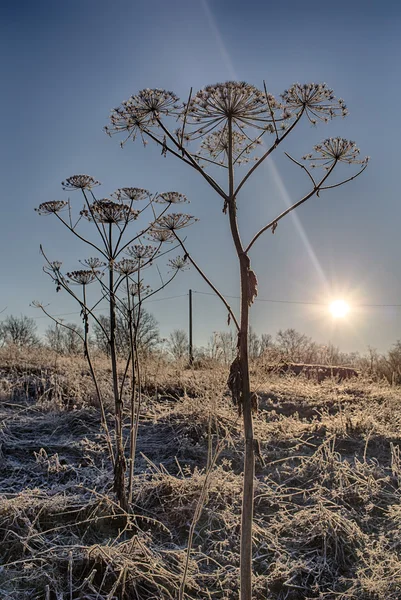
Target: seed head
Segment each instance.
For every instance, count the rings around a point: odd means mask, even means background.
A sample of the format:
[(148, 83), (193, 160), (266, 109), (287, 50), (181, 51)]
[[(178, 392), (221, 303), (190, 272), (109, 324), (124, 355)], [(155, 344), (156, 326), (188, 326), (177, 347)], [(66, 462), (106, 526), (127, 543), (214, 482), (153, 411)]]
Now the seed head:
[(96, 186), (100, 185), (100, 182), (95, 180), (93, 177), (86, 175), (73, 175), (62, 182), (62, 186), (64, 190), (74, 190), (79, 189), (83, 190), (85, 189), (89, 190)]
[(102, 267), (106, 266), (106, 263), (102, 262), (99, 258), (95, 257), (89, 257), (91, 258), (84, 259), (82, 262), (83, 265), (88, 267), (93, 270), (96, 269), (102, 268)]
[(125, 258), (124, 258), (119, 261), (120, 262), (115, 263), (115, 267), (116, 271), (122, 275), (127, 276), (131, 275), (137, 271), (138, 269), (138, 262), (134, 260)]
[(138, 110), (145, 114), (148, 114), (155, 118), (162, 114), (168, 114), (173, 111), (179, 99), (173, 92), (160, 89), (151, 89), (147, 88), (142, 90), (136, 95), (131, 97), (130, 101), (136, 106)]
[(173, 259), (168, 260), (168, 265), (170, 268), (170, 270), (178, 271), (179, 270), (185, 270), (189, 268), (188, 261), (186, 257), (178, 256)]
[(139, 215), (139, 211), (135, 210), (124, 204), (119, 202), (114, 202), (108, 198), (94, 201), (90, 206), (90, 210), (84, 209), (79, 213), (90, 221), (92, 218), (99, 223), (108, 223), (115, 224), (123, 222), (129, 222), (136, 219)]
[(130, 137), (134, 142), (139, 132), (144, 144), (146, 144), (142, 133), (152, 126), (152, 121), (148, 114), (138, 111), (136, 106), (129, 101), (123, 102), (121, 106), (112, 110), (110, 117), (110, 126), (105, 126), (104, 131), (110, 136), (116, 133), (124, 132), (128, 132), (128, 135), (125, 141), (121, 143), (121, 147)]
[(153, 227), (153, 231), (167, 230), (172, 231), (181, 229), (190, 225), (197, 220), (193, 216), (179, 213), (171, 213), (171, 214), (160, 217), (157, 222)]
[(35, 211), (39, 213), (40, 215), (49, 214), (53, 214), (57, 213), (61, 211), (68, 205), (68, 201), (49, 201), (47, 202), (41, 203), (38, 208), (35, 208)]
[(151, 241), (162, 243), (167, 242), (171, 242), (175, 239), (171, 231), (167, 230), (150, 230), (148, 235), (148, 239)]
[(188, 113), (194, 122), (201, 125), (203, 133), (207, 133), (221, 124), (224, 125), (230, 119), (234, 125), (240, 127), (244, 125), (264, 128), (266, 124), (272, 121), (269, 106), (273, 110), (280, 106), (273, 96), (268, 96), (269, 103), (265, 93), (253, 86), (244, 82), (229, 81), (229, 82), (210, 85), (199, 91), (190, 102)]
[(342, 162), (350, 164), (366, 164), (370, 158), (359, 159), (360, 151), (355, 142), (337, 137), (339, 138), (329, 138), (314, 147), (316, 155), (310, 154), (303, 156), (304, 160), (312, 160), (315, 167), (319, 165), (320, 166), (326, 167), (336, 162)]
[(189, 202), (189, 201), (185, 195), (177, 192), (166, 192), (158, 195), (156, 199), (156, 202), (161, 203), (171, 204), (175, 204)]
[[(200, 150), (201, 154), (208, 155), (215, 160), (220, 159), (222, 164), (226, 162), (229, 155), (229, 137), (227, 126), (214, 131), (203, 139)], [(241, 162), (248, 162), (249, 160), (248, 156), (257, 145), (257, 141), (252, 141), (241, 131), (234, 130), (232, 133), (232, 154), (234, 161), (240, 158)]]
[(336, 99), (334, 95), (333, 90), (329, 89), (325, 83), (316, 83), (302, 84), (296, 83), (281, 95), (284, 105), (284, 114), (292, 113), (298, 115), (300, 111), (304, 111), (312, 124), (316, 124), (318, 120), (325, 122), (337, 116), (346, 116), (348, 113), (345, 103), (342, 99)]
[(174, 113), (177, 108), (178, 97), (172, 92), (159, 89), (144, 89), (137, 94), (130, 97), (129, 100), (125, 101), (117, 108), (113, 109), (110, 118), (111, 126), (106, 126), (105, 130), (109, 135), (123, 131), (128, 131), (128, 138), (135, 140), (138, 133), (142, 136), (143, 132), (154, 126), (161, 115), (166, 115)]
[(87, 285), (93, 282), (98, 278), (102, 276), (102, 274), (100, 271), (92, 270), (78, 270), (67, 273), (67, 276), (71, 283), (82, 285)]
[(144, 189), (131, 187), (127, 187), (123, 188), (119, 188), (111, 195), (121, 201), (125, 200), (136, 201), (143, 200), (150, 196), (150, 192)]
[(126, 250), (126, 254), (135, 260), (135, 261), (140, 262), (154, 258), (156, 251), (154, 247), (149, 245), (136, 244), (136, 245), (129, 246)]

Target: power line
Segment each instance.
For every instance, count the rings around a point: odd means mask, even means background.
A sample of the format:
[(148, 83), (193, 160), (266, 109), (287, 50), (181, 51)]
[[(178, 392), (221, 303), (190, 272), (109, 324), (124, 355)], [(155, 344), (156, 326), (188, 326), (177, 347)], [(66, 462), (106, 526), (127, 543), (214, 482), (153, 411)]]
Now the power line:
[[(328, 304), (324, 302), (298, 301), (283, 300), (275, 299), (255, 298), (255, 302), (262, 302), (283, 304), (304, 305), (321, 306), (325, 306)], [(356, 307), (367, 307), (371, 308), (378, 307), (401, 307), (401, 304), (360, 304), (356, 305), (352, 305)], [(193, 290), (193, 293), (217, 297), (216, 294), (209, 292), (204, 292)], [(230, 295), (222, 294), (226, 298), (240, 299), (240, 296)]]
[[(311, 305), (325, 305), (323, 303), (300, 301), (277, 300), (269, 299), (255, 298), (254, 301), (274, 303), (292, 304)], [(194, 293), (202, 294), (203, 295), (216, 296), (214, 293), (204, 292), (193, 290)], [(239, 296), (232, 295), (228, 295), (222, 294), (226, 298), (240, 299)]]
[[(186, 294), (177, 295), (168, 297), (161, 298), (157, 298), (152, 300), (146, 300), (146, 298), (142, 301), (148, 303), (164, 301), (165, 300), (169, 300), (188, 296), (187, 292)], [(69, 313), (63, 313), (52, 315), (52, 317), (60, 317), (76, 315), (80, 315), (82, 313), (78, 312), (71, 312)], [(36, 320), (38, 319), (49, 318), (47, 315), (40, 315), (42, 316), (31, 317)], [(96, 308), (91, 311), (92, 312), (97, 312), (105, 310), (105, 308)]]
[[(280, 304), (316, 306), (327, 306), (327, 303), (323, 302), (300, 301), (277, 299), (255, 298), (255, 302), (260, 302)], [(382, 304), (364, 304), (352, 305), (356, 308), (401, 308), (401, 304)], [(188, 293), (149, 300), (144, 299), (144, 302), (150, 303), (159, 302), (185, 297), (188, 297)], [(82, 314), (79, 312), (70, 312), (68, 313), (63, 313), (52, 315), (54, 317), (76, 316)], [(210, 296), (217, 297), (215, 293), (195, 290), (192, 290), (193, 293)], [(241, 296), (222, 294), (226, 298), (230, 298), (239, 300)], [(31, 317), (36, 320), (50, 318), (46, 315)], [(91, 312), (98, 312), (104, 310), (104, 308), (96, 308)]]
[[(159, 298), (151, 300), (149, 300), (148, 303), (155, 302), (156, 302), (173, 299), (177, 298), (186, 297), (188, 296), (188, 293), (184, 293), (186, 294), (182, 294), (168, 297), (163, 298)], [(147, 301), (146, 298), (145, 297), (144, 302), (146, 302)]]

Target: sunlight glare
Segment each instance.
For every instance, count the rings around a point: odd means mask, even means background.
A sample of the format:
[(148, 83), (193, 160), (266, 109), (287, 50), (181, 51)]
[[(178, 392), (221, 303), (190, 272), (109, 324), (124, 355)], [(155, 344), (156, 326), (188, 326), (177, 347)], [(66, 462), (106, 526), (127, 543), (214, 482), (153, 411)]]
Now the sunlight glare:
[(343, 318), (349, 313), (350, 307), (348, 303), (343, 300), (336, 300), (331, 303), (329, 308), (331, 313), (334, 318)]

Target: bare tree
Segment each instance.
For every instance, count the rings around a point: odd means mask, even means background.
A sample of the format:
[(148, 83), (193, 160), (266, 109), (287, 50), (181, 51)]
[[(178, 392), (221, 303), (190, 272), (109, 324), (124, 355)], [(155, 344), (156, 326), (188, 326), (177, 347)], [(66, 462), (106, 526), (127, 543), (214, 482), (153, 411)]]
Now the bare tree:
[(185, 330), (181, 329), (174, 329), (170, 334), (167, 341), (167, 348), (169, 352), (175, 360), (181, 360), (187, 356), (189, 352), (189, 343), (188, 336)]
[(250, 325), (248, 334), (249, 354), (249, 359), (253, 360), (257, 359), (261, 353), (261, 340), (257, 334)]
[[(138, 350), (144, 353), (148, 353), (155, 349), (160, 341), (160, 336), (158, 324), (154, 316), (142, 307), (138, 321), (137, 334), (137, 340)], [(130, 334), (129, 329), (129, 316), (123, 306), (116, 317), (116, 344), (117, 354), (128, 357), (131, 350)], [(110, 318), (106, 315), (101, 315), (98, 317), (99, 323), (95, 322), (93, 326), (94, 337), (95, 343), (98, 349), (106, 354), (110, 354), (110, 347), (104, 335), (104, 330), (110, 331)], [(138, 315), (134, 314), (134, 319), (137, 319)], [(124, 306), (128, 303), (125, 301)]]
[(388, 352), (385, 358), (385, 362), (387, 366), (389, 373), (387, 376), (388, 381), (394, 384), (398, 384), (401, 383), (401, 340), (397, 340), (397, 342), (393, 346)]
[(273, 347), (273, 339), (271, 334), (267, 334), (265, 333), (261, 335), (260, 344), (260, 355), (262, 355), (266, 352), (271, 348)]
[(228, 365), (234, 360), (236, 353), (236, 343), (237, 345), (236, 335), (231, 331), (224, 331), (215, 333), (216, 343), (219, 353), (219, 359), (223, 362)]
[(307, 336), (298, 332), (294, 328), (289, 328), (285, 330), (279, 330), (276, 336), (276, 347), (280, 354), (282, 359), (291, 362), (304, 362), (309, 363), (314, 361), (317, 355), (317, 345)]
[(37, 334), (37, 326), (35, 320), (32, 318), (22, 315), (18, 317), (11, 315), (3, 320), (0, 324), (0, 338), (4, 346), (10, 344), (20, 347), (32, 347), (40, 345), (40, 340)]
[(82, 338), (84, 334), (83, 328), (74, 323), (67, 323), (65, 327), (57, 323), (47, 328), (45, 334), (46, 343), (49, 348), (60, 354), (78, 354), (82, 352)]
[[(335, 188), (355, 178), (366, 168), (367, 160), (359, 160), (359, 150), (355, 143), (339, 137), (327, 139), (315, 146), (313, 152), (303, 157), (306, 164), (310, 161), (312, 167), (323, 167), (321, 175), (319, 169), (312, 169), (286, 153), (291, 163), (304, 171), (309, 187), (285, 210), (263, 226), (246, 243), (241, 236), (238, 221), (238, 207), (247, 183), (255, 171), (288, 137), (303, 118), (314, 124), (348, 114), (344, 101), (336, 99), (332, 91), (324, 84), (295, 84), (283, 93), (280, 101), (267, 92), (266, 85), (261, 90), (244, 82), (231, 81), (205, 87), (196, 93), (190, 92), (187, 100), (181, 103), (174, 93), (159, 89), (144, 89), (112, 111), (107, 134), (122, 133), (126, 141), (132, 139), (151, 140), (160, 146), (162, 156), (175, 156), (202, 177), (221, 200), (223, 213), (228, 219), (239, 267), (240, 281), (240, 314), (238, 320), (224, 297), (210, 280), (192, 256), (176, 229), (171, 229), (195, 268), (225, 305), (230, 319), (238, 330), (237, 355), (230, 367), (229, 383), (234, 403), (242, 415), (245, 440), (244, 480), (241, 530), (240, 600), (249, 600), (252, 595), (252, 535), (254, 480), (254, 441), (251, 392), (249, 370), (249, 310), (257, 294), (257, 277), (251, 266), (250, 252), (263, 233), (267, 231), (275, 232), (281, 220), (292, 211), (314, 196), (319, 195), (325, 190)], [(329, 183), (330, 176), (342, 163), (359, 165), (358, 171), (344, 179)], [(225, 174), (225, 184), (221, 184), (212, 176), (219, 166)], [(241, 174), (239, 170), (253, 158), (252, 165)], [(252, 205), (247, 198), (245, 210)]]
[(368, 372), (371, 374), (376, 373), (378, 370), (378, 366), (381, 361), (381, 359), (380, 355), (377, 350), (377, 349), (370, 346), (368, 346)]
[(330, 342), (326, 345), (320, 345), (317, 351), (318, 355), (316, 359), (318, 363), (332, 366), (345, 364), (349, 361), (348, 357), (341, 352), (340, 349)]

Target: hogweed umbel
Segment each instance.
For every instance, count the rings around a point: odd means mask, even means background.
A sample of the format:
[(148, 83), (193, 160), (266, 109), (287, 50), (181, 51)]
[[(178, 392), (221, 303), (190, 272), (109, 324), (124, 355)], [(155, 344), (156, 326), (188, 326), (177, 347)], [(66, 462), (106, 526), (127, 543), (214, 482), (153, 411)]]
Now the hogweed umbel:
[(89, 269), (93, 270), (105, 267), (106, 263), (100, 260), (99, 258), (95, 257), (90, 257), (81, 261), (83, 265), (87, 266)]
[(172, 271), (184, 270), (189, 268), (189, 262), (186, 256), (178, 256), (174, 258), (169, 260), (168, 263), (169, 266)]
[(115, 269), (120, 275), (129, 276), (137, 272), (139, 267), (138, 261), (126, 258), (124, 258), (119, 261), (115, 263)]
[(85, 285), (91, 284), (104, 274), (100, 273), (102, 272), (92, 269), (90, 270), (79, 270), (68, 272), (67, 271), (66, 275), (69, 281), (74, 284)]
[(263, 91), (245, 82), (230, 81), (207, 86), (195, 94), (188, 107), (188, 114), (192, 121), (202, 128), (196, 127), (195, 134), (206, 134), (230, 120), (236, 127), (251, 126), (269, 130), (272, 122), (271, 110), (276, 110), (281, 107), (280, 103), (270, 94), (268, 103)]
[(303, 157), (303, 159), (313, 161), (313, 166), (326, 166), (331, 165), (336, 162), (341, 162), (349, 164), (355, 164), (366, 165), (370, 157), (360, 158), (360, 151), (355, 142), (347, 140), (343, 138), (338, 137), (336, 138), (329, 138), (314, 147), (315, 154), (310, 154)]
[[(189, 215), (173, 214), (164, 216), (151, 228), (150, 237), (166, 231), (172, 234), (181, 246), (186, 256), (206, 282), (222, 301), (228, 312), (228, 322), (232, 321), (238, 329), (237, 355), (231, 366), (229, 384), (234, 402), (242, 414), (244, 428), (245, 448), (241, 530), (240, 591), (241, 600), (249, 600), (252, 596), (252, 531), (256, 440), (253, 431), (253, 409), (248, 356), (249, 310), (257, 292), (257, 278), (251, 266), (250, 251), (264, 231), (275, 231), (280, 220), (308, 200), (331, 188), (338, 187), (359, 176), (367, 167), (367, 159), (360, 159), (357, 145), (342, 138), (333, 138), (315, 146), (313, 155), (307, 155), (307, 160), (313, 159), (313, 165), (320, 164), (324, 166), (323, 174), (315, 179), (310, 168), (286, 153), (289, 159), (307, 175), (309, 190), (291, 203), (289, 207), (259, 229), (247, 243), (243, 243), (238, 224), (238, 209), (244, 187), (256, 170), (289, 136), (303, 118), (313, 125), (347, 115), (348, 111), (344, 101), (336, 98), (333, 91), (324, 83), (295, 83), (282, 93), (280, 100), (267, 91), (266, 84), (262, 90), (245, 82), (230, 81), (207, 86), (194, 94), (191, 90), (187, 101), (180, 104), (175, 93), (159, 90), (143, 90), (112, 111), (107, 131), (109, 135), (124, 133), (123, 145), (131, 138), (134, 142), (138, 134), (144, 142), (152, 141), (159, 145), (162, 156), (172, 155), (197, 172), (219, 196), (223, 203), (223, 213), (227, 216), (239, 264), (241, 307), (239, 321), (224, 297), (192, 258), (179, 234), (179, 230), (194, 221)], [(343, 163), (359, 166), (354, 175), (328, 186), (328, 178)], [(214, 178), (214, 170), (221, 167), (226, 175), (225, 184)], [(185, 580), (179, 591), (179, 600), (183, 600)], [(252, 164), (238, 176), (238, 170), (248, 163)]]
[(158, 194), (155, 199), (155, 202), (167, 204), (171, 204), (188, 203), (189, 201), (185, 195), (177, 192), (163, 192), (165, 193)]
[(167, 242), (173, 242), (175, 238), (173, 232), (169, 230), (165, 229), (155, 230), (156, 229), (151, 229), (148, 233), (148, 239), (151, 241), (158, 242), (161, 244)]
[(65, 209), (68, 205), (68, 201), (46, 201), (48, 202), (41, 203), (38, 208), (35, 208), (35, 211), (41, 215), (50, 214), (55, 214)]
[(125, 253), (133, 259), (139, 264), (154, 258), (158, 251), (154, 246), (138, 244), (131, 245), (126, 248)]
[(106, 198), (104, 199), (96, 200), (86, 208), (83, 209), (80, 214), (88, 220), (93, 220), (99, 223), (112, 224), (116, 224), (125, 222), (129, 222), (138, 218), (139, 212), (136, 210), (125, 204), (113, 201)]
[(333, 90), (329, 88), (325, 83), (316, 83), (302, 84), (296, 83), (281, 95), (284, 107), (289, 113), (297, 115), (301, 112), (304, 112), (311, 123), (315, 124), (319, 121), (327, 122), (337, 116), (344, 117), (348, 115), (348, 110), (343, 100), (335, 98)]
[(192, 224), (198, 220), (190, 215), (179, 213), (171, 213), (161, 217), (155, 224), (152, 231), (160, 231), (167, 230), (172, 232), (178, 230), (182, 229)]
[(90, 190), (95, 187), (100, 185), (100, 182), (96, 180), (92, 177), (88, 175), (73, 175), (62, 182), (62, 186), (64, 190)]
[(128, 200), (133, 201), (140, 201), (149, 198), (151, 194), (148, 190), (140, 188), (129, 187), (119, 188), (111, 195), (116, 198), (120, 201)]

